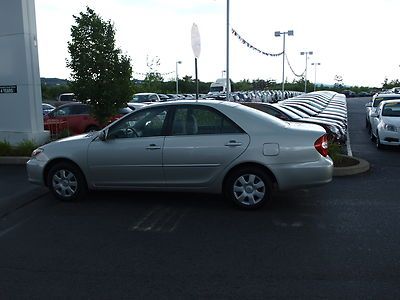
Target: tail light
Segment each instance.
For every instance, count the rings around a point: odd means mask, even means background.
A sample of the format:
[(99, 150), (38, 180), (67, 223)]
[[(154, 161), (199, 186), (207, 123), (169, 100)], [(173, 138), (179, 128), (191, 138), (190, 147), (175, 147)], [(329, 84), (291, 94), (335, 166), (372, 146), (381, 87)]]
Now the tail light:
[(328, 156), (328, 140), (327, 135), (323, 135), (315, 141), (314, 146), (317, 151), (323, 156), (325, 157)]

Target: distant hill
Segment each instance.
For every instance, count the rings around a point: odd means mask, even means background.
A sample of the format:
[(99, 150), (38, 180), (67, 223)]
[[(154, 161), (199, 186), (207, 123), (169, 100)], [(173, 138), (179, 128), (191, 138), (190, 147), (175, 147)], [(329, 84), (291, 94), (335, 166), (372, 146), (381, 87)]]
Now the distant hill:
[(64, 85), (68, 84), (68, 80), (64, 79), (54, 78), (41, 78), (41, 83), (42, 85), (51, 86), (57, 86)]

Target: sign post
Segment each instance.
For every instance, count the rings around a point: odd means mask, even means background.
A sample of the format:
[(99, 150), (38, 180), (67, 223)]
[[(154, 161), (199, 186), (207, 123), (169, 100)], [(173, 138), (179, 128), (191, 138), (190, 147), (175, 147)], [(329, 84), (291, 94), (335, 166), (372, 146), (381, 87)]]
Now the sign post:
[(195, 23), (193, 23), (191, 31), (191, 42), (193, 51), (195, 58), (195, 70), (196, 90), (196, 100), (198, 100), (199, 91), (198, 80), (198, 72), (197, 61), (200, 55), (201, 48), (200, 35), (198, 27)]

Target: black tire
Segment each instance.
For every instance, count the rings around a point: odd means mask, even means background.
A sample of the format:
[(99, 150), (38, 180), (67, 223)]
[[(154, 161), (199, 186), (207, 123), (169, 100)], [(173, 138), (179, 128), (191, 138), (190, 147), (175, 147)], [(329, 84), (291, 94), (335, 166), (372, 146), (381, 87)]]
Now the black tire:
[(67, 162), (62, 162), (53, 166), (50, 170), (48, 174), (47, 180), (48, 186), (53, 195), (57, 198), (62, 201), (70, 202), (75, 201), (82, 199), (87, 192), (87, 184), (85, 178), (79, 168), (72, 164)]
[(380, 142), (380, 139), (378, 133), (377, 134), (375, 141), (376, 148), (380, 150), (384, 149), (384, 144), (383, 146)]
[(266, 173), (258, 167), (245, 167), (237, 170), (230, 174), (225, 182), (224, 191), (225, 196), (239, 207), (245, 209), (256, 209), (270, 202), (271, 200), (271, 188), (272, 186), (271, 181)]
[(85, 130), (85, 134), (86, 133), (97, 131), (99, 130), (99, 127), (94, 125), (90, 125), (92, 126), (88, 126)]
[(374, 142), (376, 138), (375, 137), (373, 134), (372, 130), (369, 130), (370, 138), (370, 140)]

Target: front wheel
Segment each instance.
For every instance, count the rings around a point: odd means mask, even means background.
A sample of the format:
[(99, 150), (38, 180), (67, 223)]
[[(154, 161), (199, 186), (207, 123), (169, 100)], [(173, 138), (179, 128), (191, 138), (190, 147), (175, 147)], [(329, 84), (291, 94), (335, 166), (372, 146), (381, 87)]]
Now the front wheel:
[(225, 195), (239, 207), (247, 209), (253, 209), (261, 207), (270, 201), (270, 194), (271, 186), (269, 178), (263, 171), (258, 168), (242, 168), (233, 172), (227, 179), (225, 186)]
[(63, 162), (55, 165), (51, 168), (48, 174), (48, 185), (50, 190), (55, 197), (63, 201), (68, 201), (68, 202), (77, 200), (83, 197), (87, 190), (86, 182), (83, 175), (79, 169), (72, 164)]
[(381, 150), (385, 147), (383, 146), (385, 145), (381, 144), (380, 139), (378, 134), (377, 132), (375, 143), (377, 149)]

